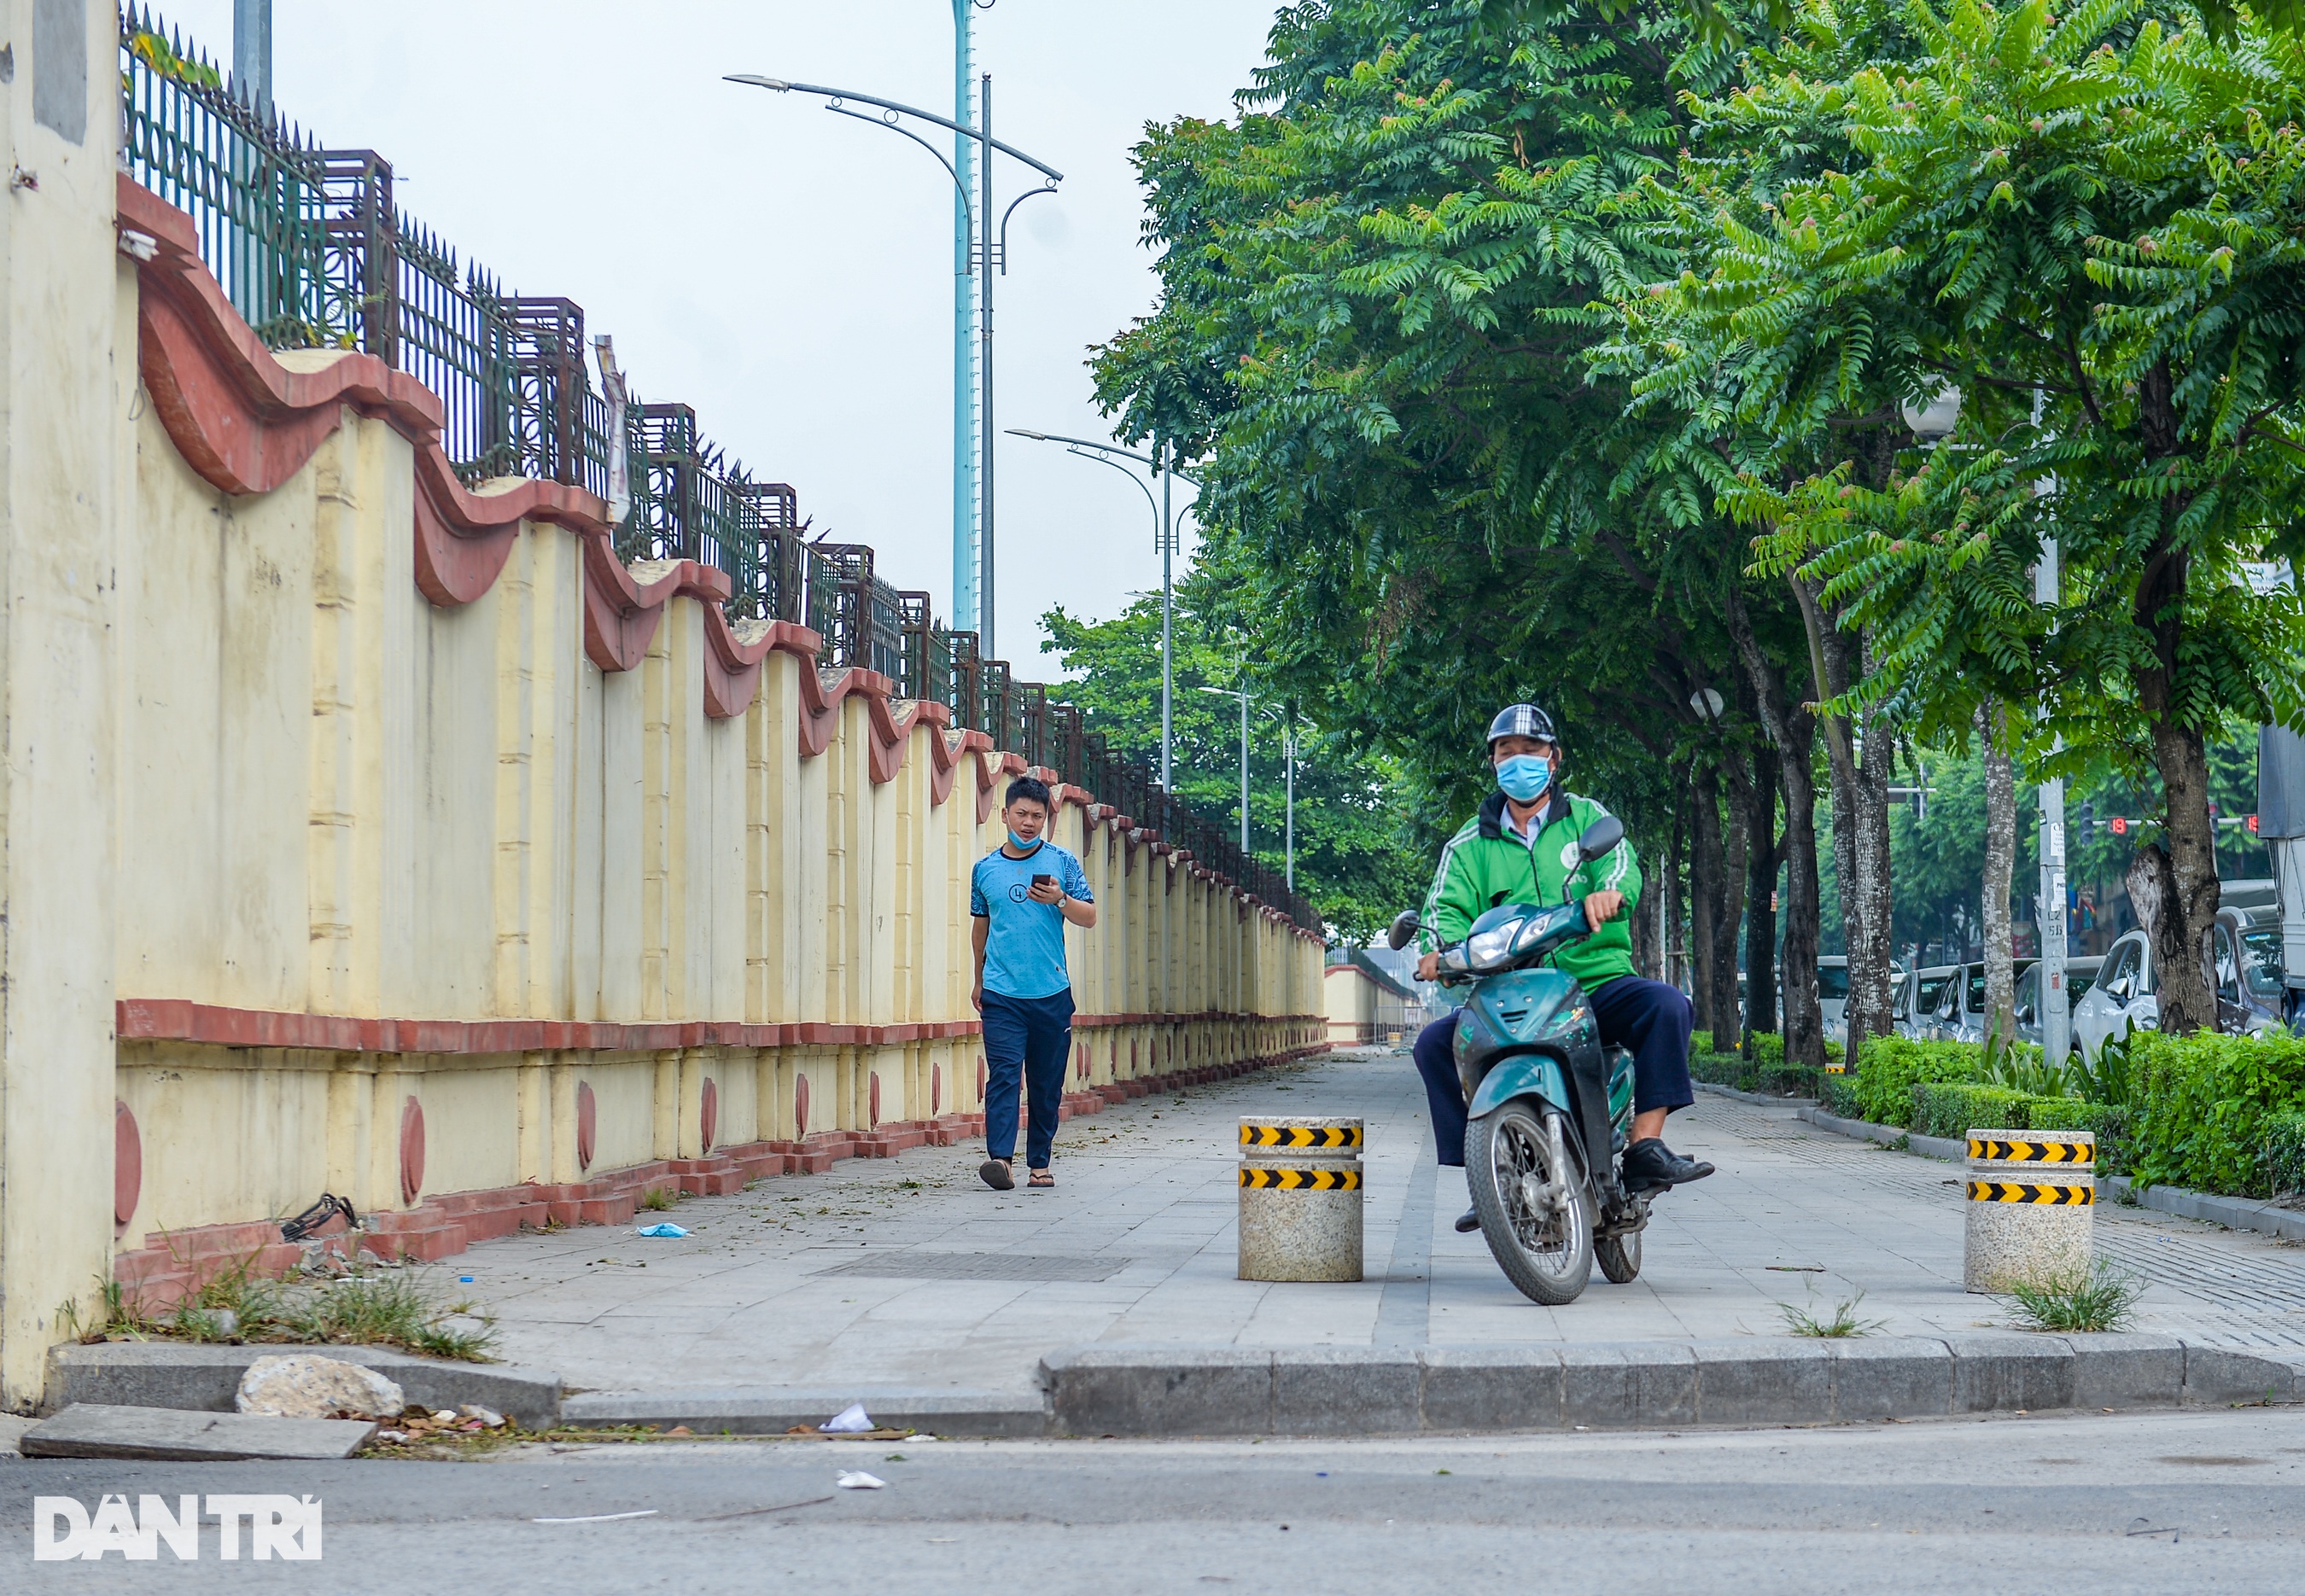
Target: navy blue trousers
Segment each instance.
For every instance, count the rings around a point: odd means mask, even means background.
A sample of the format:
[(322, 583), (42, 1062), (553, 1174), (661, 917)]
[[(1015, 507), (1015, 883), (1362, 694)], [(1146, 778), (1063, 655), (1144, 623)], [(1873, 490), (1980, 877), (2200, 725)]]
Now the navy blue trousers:
[(1024, 1089), (1030, 1118), (1026, 1136), (1027, 1168), (1046, 1168), (1050, 1164), (1070, 1049), (1069, 1026), (1075, 1007), (1070, 989), (1041, 998), (1016, 998), (987, 989), (982, 998), (982, 1039), (987, 1066), (986, 1128), (988, 1156), (1001, 1159), (1013, 1159), (1017, 1131), (1020, 1084)]
[[(1603, 1047), (1623, 1045), (1635, 1054), (1635, 1111), (1686, 1108), (1695, 1100), (1688, 1062), (1693, 1013), (1689, 999), (1675, 987), (1629, 974), (1608, 981), (1589, 992)], [(1453, 1057), (1452, 1040), (1458, 1016), (1453, 1014), (1425, 1026), (1413, 1048), (1416, 1064), (1426, 1089), (1440, 1165), (1462, 1167), (1467, 1107)]]

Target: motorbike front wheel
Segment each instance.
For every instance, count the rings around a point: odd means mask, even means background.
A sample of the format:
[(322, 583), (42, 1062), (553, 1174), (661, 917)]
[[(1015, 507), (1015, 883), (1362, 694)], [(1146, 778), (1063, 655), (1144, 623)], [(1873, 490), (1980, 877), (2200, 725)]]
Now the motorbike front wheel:
[(1594, 1261), (1593, 1222), (1585, 1175), (1555, 1113), (1517, 1099), (1471, 1123), (1466, 1140), (1468, 1185), (1484, 1236), (1501, 1269), (1518, 1291), (1541, 1304), (1561, 1305), (1576, 1300), (1587, 1283)]

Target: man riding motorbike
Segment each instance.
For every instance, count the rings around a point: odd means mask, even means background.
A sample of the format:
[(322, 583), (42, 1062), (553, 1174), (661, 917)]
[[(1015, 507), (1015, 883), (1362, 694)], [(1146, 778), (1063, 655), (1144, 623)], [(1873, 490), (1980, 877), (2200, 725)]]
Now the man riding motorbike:
[[(1695, 1101), (1688, 1063), (1693, 1013), (1688, 998), (1675, 988), (1634, 975), (1625, 916), (1637, 902), (1643, 881), (1629, 838), (1589, 864), (1579, 863), (1578, 843), (1586, 828), (1607, 812), (1595, 802), (1559, 788), (1563, 753), (1551, 719), (1536, 706), (1521, 702), (1500, 710), (1488, 730), (1488, 752), (1499, 787), (1444, 847), (1424, 910), (1418, 979), (1435, 979), (1440, 947), (1461, 939), (1479, 915), (1502, 903), (1559, 904), (1577, 877), (1591, 935), (1562, 946), (1549, 962), (1580, 982), (1588, 996), (1603, 1047), (1623, 1045), (1635, 1057), (1635, 1116), (1621, 1168), (1625, 1184), (1633, 1191), (1662, 1189), (1709, 1176), (1714, 1166), (1671, 1152), (1661, 1138), (1668, 1114)], [(1462, 1167), (1467, 1109), (1452, 1050), (1453, 1014), (1425, 1026), (1413, 1052), (1425, 1085), (1441, 1165)], [(1455, 1223), (1460, 1233), (1479, 1228), (1471, 1210)]]

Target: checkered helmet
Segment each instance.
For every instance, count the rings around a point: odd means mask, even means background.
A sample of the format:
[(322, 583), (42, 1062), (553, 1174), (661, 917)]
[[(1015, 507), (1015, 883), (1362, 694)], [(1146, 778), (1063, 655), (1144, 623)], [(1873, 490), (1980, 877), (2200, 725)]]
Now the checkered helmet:
[(1519, 736), (1537, 739), (1558, 745), (1560, 741), (1552, 722), (1544, 710), (1532, 703), (1515, 703), (1499, 711), (1491, 723), (1487, 735), (1487, 744), (1493, 750), (1497, 740), (1508, 736)]

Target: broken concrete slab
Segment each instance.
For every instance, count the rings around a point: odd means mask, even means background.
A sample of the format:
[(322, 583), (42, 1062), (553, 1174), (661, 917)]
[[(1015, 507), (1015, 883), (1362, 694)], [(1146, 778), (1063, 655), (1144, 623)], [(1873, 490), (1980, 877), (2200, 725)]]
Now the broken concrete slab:
[(373, 1439), (378, 1427), (373, 1421), (297, 1419), (76, 1403), (28, 1430), (18, 1445), (29, 1457), (112, 1458), (197, 1462), (262, 1459), (331, 1460), (349, 1457)]

